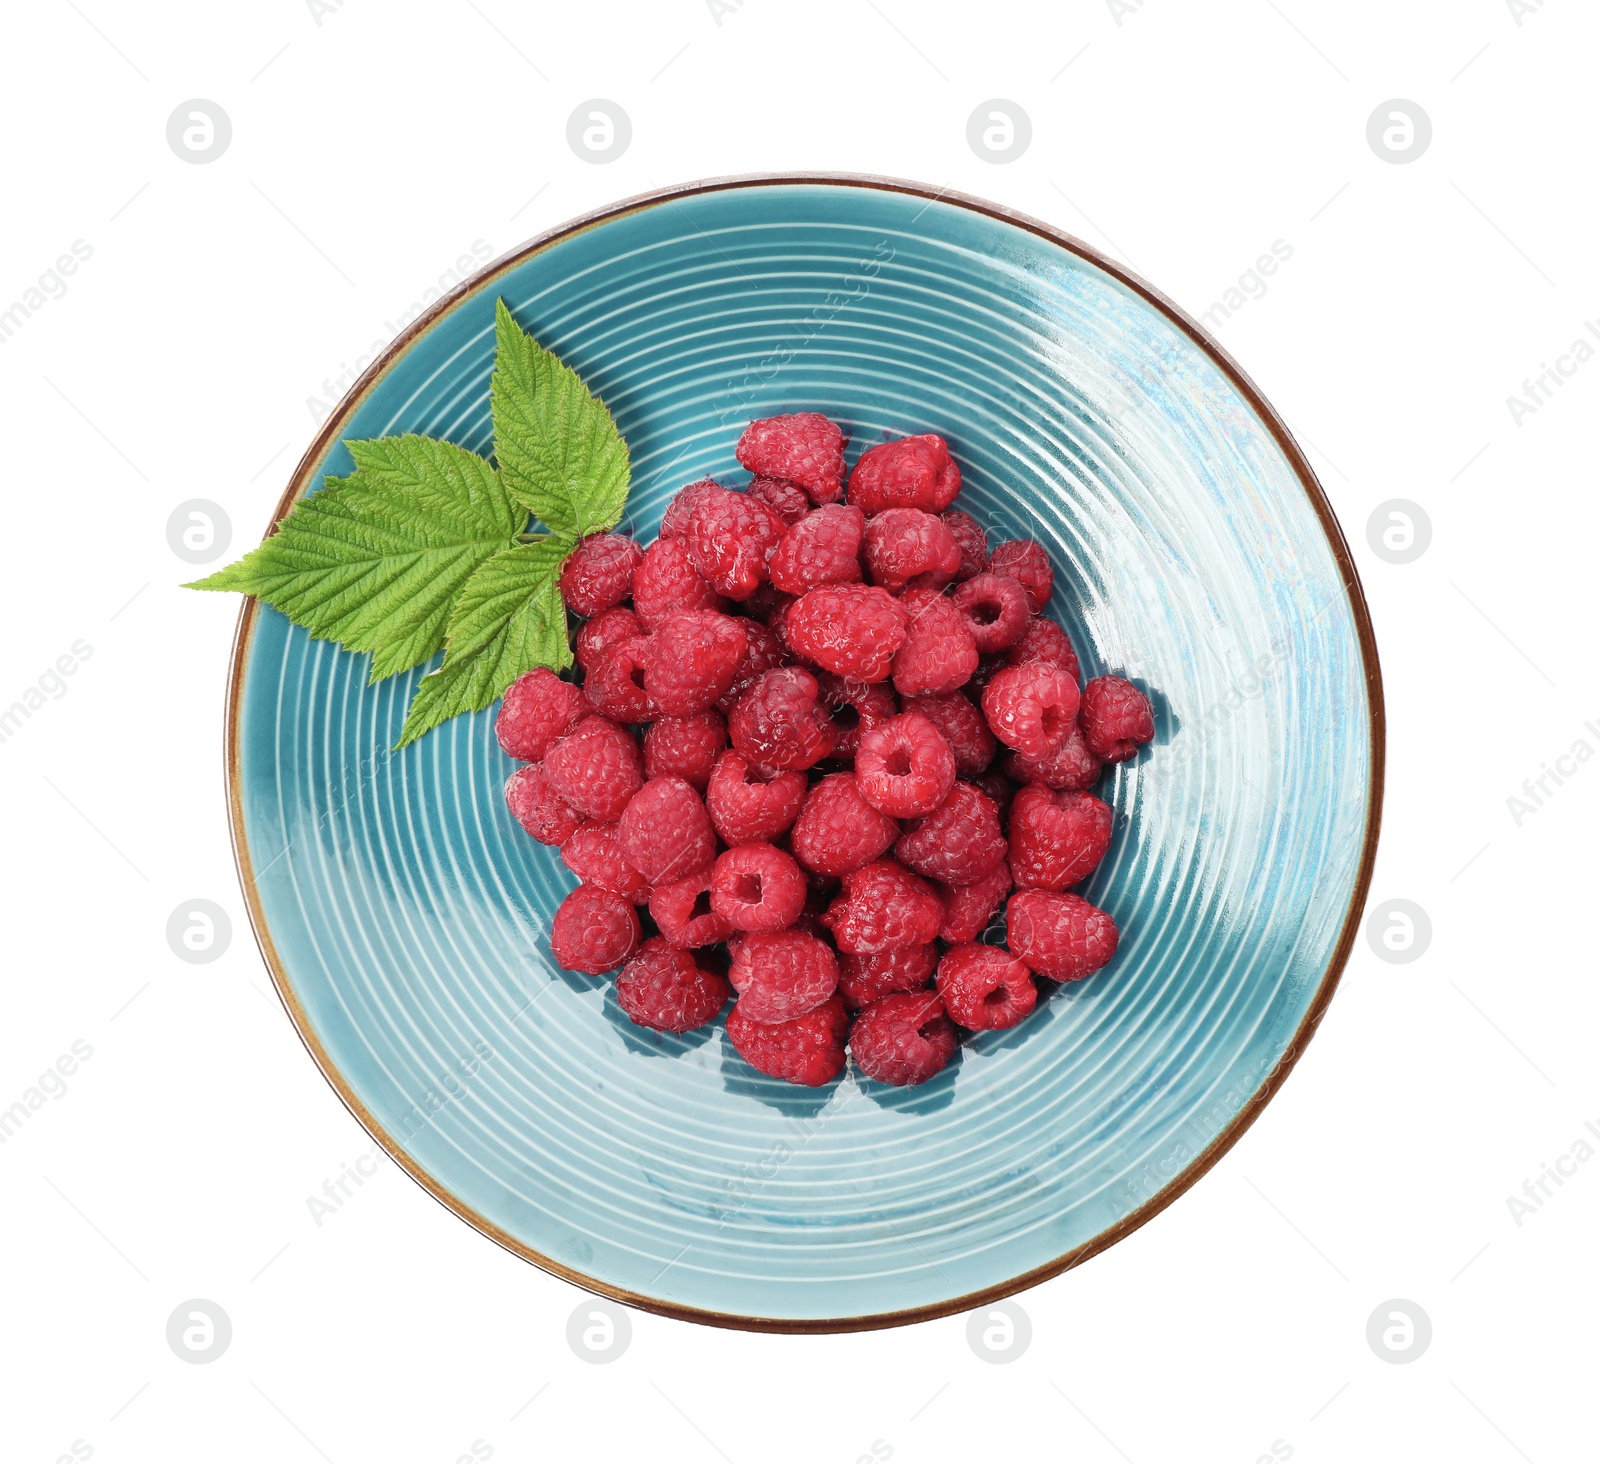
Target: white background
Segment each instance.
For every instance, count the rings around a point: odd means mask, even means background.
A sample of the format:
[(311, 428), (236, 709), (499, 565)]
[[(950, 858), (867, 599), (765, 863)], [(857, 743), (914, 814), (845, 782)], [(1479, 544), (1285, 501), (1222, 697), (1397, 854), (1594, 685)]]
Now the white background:
[[(748, 1), (716, 21), (704, 0), (541, 6), (494, 0), (315, 5), (49, 0), (6, 8), (0, 306), (20, 297), (78, 239), (93, 255), (0, 346), (7, 486), (0, 554), (0, 708), (19, 697), (80, 640), (92, 653), (0, 748), (5, 916), (0, 1109), (80, 1040), (94, 1055), (0, 1146), (0, 1457), (126, 1460), (420, 1461), (569, 1458), (755, 1461), (1031, 1457), (1103, 1461), (1416, 1460), (1592, 1459), (1600, 1162), (1585, 1162), (1518, 1224), (1506, 1202), (1597, 1124), (1593, 839), (1600, 765), (1589, 761), (1517, 823), (1506, 800), (1600, 721), (1592, 645), (1596, 360), (1518, 426), (1506, 401), (1598, 318), (1593, 88), (1600, 16), (1577, 0), (1470, 0), (1144, 0), (958, 6), (898, 0)], [(300, 1048), (249, 936), (225, 837), (221, 708), (235, 603), (187, 593), (164, 527), (176, 504), (205, 497), (227, 508), (236, 552), (260, 535), (335, 379), (476, 240), (498, 252), (575, 214), (651, 187), (709, 175), (804, 168), (884, 172), (986, 196), (1060, 225), (1126, 262), (1198, 316), (1278, 239), (1293, 257), (1217, 334), (1301, 434), (1351, 540), (1372, 605), (1387, 684), (1390, 781), (1373, 900), (1412, 899), (1432, 917), (1432, 946), (1413, 964), (1385, 964), (1363, 938), (1318, 1037), (1266, 1115), (1190, 1194), (1108, 1254), (1023, 1296), (1033, 1343), (1005, 1367), (975, 1357), (961, 1317), (879, 1334), (805, 1339), (725, 1333), (636, 1314), (628, 1352), (605, 1368), (575, 1357), (565, 1327), (582, 1294), (496, 1249), (387, 1165), (319, 1228), (306, 1201), (371, 1146)], [(232, 945), (213, 965), (180, 963), (164, 938), (169, 912), (202, 897), (231, 912)], [(206, 1367), (180, 1361), (164, 1340), (168, 1314), (198, 1296), (228, 1312), (232, 1346)], [(574, 106), (609, 97), (632, 118), (632, 145), (609, 165), (582, 162), (565, 143)], [(167, 146), (167, 116), (186, 98), (218, 102), (234, 127), (226, 154), (196, 167)], [(1434, 539), (1413, 564), (1385, 564), (1367, 546), (1368, 515), (1394, 497), (1424, 506)], [(1395, 166), (1368, 147), (1367, 117), (1391, 97), (1419, 103), (1434, 125), (1426, 155)], [(967, 117), (990, 97), (1022, 106), (1034, 135), (1019, 161), (987, 164), (966, 143)], [(1366, 1342), (1368, 1315), (1398, 1297), (1432, 1317), (1432, 1346), (1409, 1366), (1383, 1361)]]

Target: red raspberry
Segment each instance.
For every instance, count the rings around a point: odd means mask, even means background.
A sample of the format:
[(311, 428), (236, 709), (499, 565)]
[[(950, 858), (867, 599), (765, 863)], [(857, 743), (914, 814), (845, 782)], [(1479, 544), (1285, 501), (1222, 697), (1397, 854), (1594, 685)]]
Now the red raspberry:
[(1075, 682), (1081, 678), (1081, 670), (1077, 656), (1065, 631), (1052, 620), (1037, 616), (1030, 619), (1020, 640), (1006, 652), (1006, 664), (1019, 665), (1031, 661), (1043, 661), (1064, 668)]
[(620, 604), (631, 592), (632, 576), (644, 553), (633, 540), (620, 534), (606, 532), (590, 535), (580, 540), (563, 562), (559, 576), (559, 587), (564, 602), (571, 611), (582, 616), (593, 616)]
[(689, 523), (695, 510), (702, 500), (728, 490), (722, 485), (709, 477), (692, 483), (679, 490), (665, 509), (659, 530), (659, 538), (664, 539), (682, 538), (687, 532)]
[(833, 933), (837, 948), (844, 953), (873, 954), (910, 944), (931, 943), (943, 922), (943, 906), (930, 884), (892, 860), (881, 859), (843, 875), (843, 893), (831, 903), (821, 920)]
[(937, 989), (952, 1020), (971, 1030), (999, 1030), (1015, 1026), (1035, 1008), (1038, 992), (1031, 973), (1025, 964), (1003, 949), (981, 944), (959, 944), (948, 951), (938, 964)]
[(551, 922), (550, 941), (553, 959), (564, 969), (598, 976), (626, 962), (638, 946), (641, 924), (631, 902), (596, 885), (582, 883), (565, 897)]
[(890, 508), (875, 515), (865, 529), (865, 558), (873, 582), (897, 593), (914, 580), (921, 586), (941, 588), (956, 576), (961, 564), (961, 548), (948, 527), (938, 517), (914, 508)]
[(786, 478), (802, 487), (818, 505), (841, 497), (844, 437), (839, 427), (819, 413), (806, 412), (762, 419), (748, 424), (734, 450), (738, 463), (757, 476)]
[(1099, 777), (1103, 763), (1089, 751), (1080, 729), (1075, 726), (1071, 734), (1057, 750), (1041, 758), (1031, 758), (1017, 752), (1010, 752), (1005, 759), (1005, 772), (1017, 781), (1027, 783), (1041, 783), (1052, 789), (1075, 791), (1091, 787)]
[(979, 663), (973, 635), (949, 598), (934, 590), (915, 588), (907, 590), (900, 602), (910, 620), (905, 643), (896, 656), (893, 667), (895, 688), (904, 696), (947, 693), (956, 690), (969, 679)]
[(1007, 947), (1032, 970), (1054, 981), (1079, 980), (1106, 965), (1116, 952), (1119, 931), (1109, 915), (1076, 895), (1040, 890), (1023, 890), (1011, 896), (1007, 909)]
[(643, 625), (631, 609), (619, 606), (605, 611), (584, 623), (575, 637), (575, 658), (579, 666), (586, 672), (592, 671), (610, 648), (619, 642), (645, 633)]
[(1122, 762), (1134, 757), (1140, 746), (1151, 741), (1154, 735), (1153, 710), (1146, 695), (1125, 678), (1110, 675), (1094, 678), (1084, 687), (1079, 719), (1085, 742), (1090, 752), (1105, 761)]
[(1058, 750), (1072, 734), (1080, 696), (1076, 682), (1062, 669), (1044, 662), (1030, 662), (998, 672), (982, 695), (983, 712), (991, 728), (1001, 741), (1030, 757), (1045, 757)]
[(616, 824), (590, 820), (573, 832), (561, 846), (561, 858), (582, 883), (595, 885), (619, 895), (636, 905), (647, 903), (650, 891), (647, 882), (631, 867), (623, 856)]
[(708, 863), (689, 877), (652, 888), (649, 902), (649, 912), (663, 936), (675, 950), (710, 946), (725, 941), (733, 932), (726, 921), (711, 909), (710, 894), (712, 865)]
[(644, 656), (643, 685), (657, 715), (685, 717), (709, 708), (730, 689), (747, 647), (747, 633), (742, 620), (714, 611), (670, 615), (661, 621), (652, 636)]
[(1018, 888), (1060, 891), (1079, 883), (1098, 866), (1110, 846), (1113, 817), (1112, 808), (1088, 792), (1054, 791), (1040, 784), (1030, 784), (1018, 793), (1012, 805), (1009, 824), (1010, 841), (1009, 866)]
[(617, 977), (616, 991), (618, 1004), (636, 1025), (679, 1034), (707, 1024), (719, 1013), (732, 993), (726, 978), (701, 968), (687, 951), (676, 950), (659, 935), (646, 941)]
[(1002, 822), (1006, 820), (1011, 802), (1018, 787), (1006, 774), (992, 768), (967, 778), (994, 802)]
[(955, 590), (951, 601), (968, 625), (980, 655), (990, 654), (1014, 647), (1022, 638), (1029, 625), (1028, 595), (1019, 582), (1007, 575), (984, 573), (967, 580)]
[(944, 803), (902, 835), (895, 846), (895, 855), (903, 864), (932, 879), (954, 885), (969, 885), (990, 873), (1006, 857), (1007, 843), (1001, 832), (998, 814), (993, 802), (970, 783), (956, 781)]
[(816, 678), (800, 667), (784, 667), (765, 672), (734, 706), (728, 718), (732, 747), (749, 761), (776, 769), (803, 769), (811, 766), (830, 752), (837, 739), (826, 709), (820, 702)]
[(900, 832), (896, 821), (870, 805), (862, 796), (851, 773), (836, 773), (825, 777), (812, 788), (795, 822), (790, 842), (796, 858), (808, 869), (825, 876), (838, 876), (868, 864), (889, 849)]
[(650, 649), (650, 636), (636, 636), (619, 641), (603, 654), (586, 676), (583, 688), (584, 697), (593, 711), (617, 723), (632, 724), (647, 722), (656, 712), (645, 684), (645, 667)]
[(726, 713), (746, 690), (755, 683), (765, 671), (787, 664), (791, 659), (787, 648), (777, 633), (764, 624), (746, 618), (744, 625), (746, 636), (745, 651), (728, 691), (718, 700), (717, 707)]
[(845, 1066), (845, 1042), (851, 1022), (837, 993), (818, 1006), (800, 1016), (784, 1022), (766, 1023), (754, 1020), (742, 1010), (742, 1000), (735, 1003), (726, 1020), (727, 1039), (747, 1064), (766, 1075), (813, 1088), (834, 1080)]
[(825, 584), (860, 582), (862, 576), (859, 554), (867, 526), (861, 510), (845, 504), (831, 504), (814, 510), (789, 528), (772, 555), (769, 567), (771, 582), (778, 590), (798, 596)]
[(915, 712), (902, 714), (862, 735), (855, 759), (855, 778), (862, 797), (874, 807), (894, 818), (913, 818), (930, 814), (948, 797), (957, 778), (954, 755), (936, 725)]
[(848, 1009), (854, 1012), (889, 994), (925, 988), (933, 974), (938, 958), (937, 947), (930, 943), (921, 945), (909, 945), (872, 955), (845, 954), (840, 957), (839, 991)]
[(521, 676), (507, 689), (495, 725), (497, 738), (506, 755), (528, 762), (540, 762), (554, 740), (572, 730), (584, 712), (584, 700), (580, 689), (572, 683), (564, 681), (548, 668), (539, 667)]
[(745, 491), (749, 497), (764, 504), (786, 525), (795, 525), (810, 512), (813, 506), (809, 496), (800, 485), (784, 478), (756, 476), (752, 478)]
[(956, 944), (977, 940), (988, 927), (1013, 887), (1013, 883), (1007, 863), (1003, 859), (990, 873), (972, 884), (961, 886), (940, 885), (939, 892), (945, 906), (945, 918), (939, 934), (941, 939)]
[(605, 821), (617, 820), (643, 782), (642, 761), (637, 741), (631, 733), (600, 716), (586, 716), (572, 732), (553, 743), (542, 765), (552, 788), (585, 817)]
[(881, 998), (861, 1011), (850, 1033), (849, 1052), (865, 1077), (897, 1086), (912, 1086), (926, 1081), (945, 1067), (956, 1050), (958, 1035), (937, 992), (896, 993)]
[(937, 696), (908, 697), (903, 710), (924, 716), (936, 726), (950, 745), (959, 775), (970, 775), (982, 772), (992, 763), (997, 747), (996, 741), (981, 713), (967, 697), (958, 692)]
[(958, 494), (962, 478), (942, 438), (931, 433), (885, 442), (864, 452), (850, 476), (847, 499), (869, 515), (893, 508), (906, 507), (941, 514)]
[(635, 793), (620, 816), (618, 834), (625, 859), (651, 886), (677, 881), (710, 864), (717, 853), (715, 832), (698, 792), (680, 777), (662, 777), (649, 780)]
[(961, 688), (961, 692), (976, 704), (981, 705), (981, 699), (989, 684), (1000, 671), (1008, 668), (1007, 653), (998, 653), (993, 655), (979, 657), (979, 663), (971, 678)]
[(552, 846), (564, 843), (583, 822), (583, 816), (560, 796), (540, 764), (527, 764), (513, 771), (505, 785), (505, 795), (508, 808), (521, 827), (539, 842)]
[(1052, 593), (1054, 576), (1048, 553), (1042, 545), (1032, 540), (1011, 540), (1000, 544), (990, 553), (989, 573), (1009, 576), (1017, 580), (1026, 592), (1030, 611), (1036, 615), (1040, 612)]
[(647, 778), (674, 776), (682, 778), (703, 793), (717, 759), (728, 743), (725, 721), (718, 711), (707, 709), (685, 717), (664, 717), (654, 722), (645, 733), (643, 741), (644, 772)]
[(900, 711), (892, 693), (881, 683), (867, 683), (824, 672), (818, 678), (821, 701), (830, 708), (830, 717), (838, 736), (831, 757), (837, 761), (852, 762), (862, 733), (891, 719)]
[(734, 750), (718, 757), (706, 789), (706, 806), (717, 832), (729, 846), (772, 840), (791, 826), (806, 797), (806, 780), (803, 772), (771, 770), (754, 764)]
[(651, 629), (670, 614), (722, 609), (725, 602), (696, 570), (690, 560), (687, 547), (681, 539), (659, 539), (646, 550), (633, 576), (632, 588), (635, 613), (645, 628)]
[(833, 950), (823, 941), (797, 930), (781, 930), (773, 933), (754, 933), (736, 943), (729, 975), (747, 1017), (757, 1022), (775, 1023), (791, 1020), (817, 1007), (834, 994), (839, 982), (839, 965)]
[(981, 526), (971, 515), (959, 510), (948, 510), (940, 515), (961, 548), (962, 562), (956, 577), (958, 581), (963, 581), (985, 571), (988, 565), (989, 552), (986, 534)]
[(905, 617), (895, 600), (882, 588), (858, 584), (824, 586), (809, 591), (791, 606), (784, 617), (783, 635), (791, 651), (836, 674), (867, 682), (883, 681), (906, 639)]
[(738, 931), (766, 933), (782, 930), (793, 924), (802, 911), (806, 896), (806, 880), (792, 856), (770, 843), (751, 843), (733, 847), (716, 858), (711, 885), (712, 909)]
[(684, 539), (693, 568), (718, 591), (736, 601), (748, 599), (767, 578), (767, 563), (785, 530), (784, 524), (763, 502), (724, 488), (719, 494), (706, 494), (697, 500)]

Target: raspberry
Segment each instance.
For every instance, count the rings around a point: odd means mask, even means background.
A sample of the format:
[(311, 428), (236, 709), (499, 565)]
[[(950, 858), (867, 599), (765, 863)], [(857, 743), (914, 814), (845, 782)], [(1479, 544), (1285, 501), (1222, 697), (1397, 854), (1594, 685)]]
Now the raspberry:
[(684, 780), (675, 776), (649, 779), (632, 797), (619, 819), (618, 836), (625, 859), (653, 886), (680, 880), (712, 863), (716, 852), (716, 839), (712, 824), (698, 793)]
[(1105, 761), (1122, 762), (1134, 757), (1140, 745), (1150, 742), (1154, 735), (1153, 710), (1146, 695), (1125, 678), (1110, 675), (1094, 678), (1084, 687), (1079, 718), (1085, 742), (1090, 752)]
[(980, 655), (990, 654), (1011, 648), (1021, 640), (1029, 624), (1028, 597), (1021, 584), (1008, 575), (984, 573), (967, 580), (957, 588), (952, 597), (952, 602), (971, 632)]
[(826, 710), (819, 702), (816, 678), (800, 667), (784, 667), (765, 672), (737, 702), (729, 715), (729, 730), (733, 748), (748, 760), (776, 769), (805, 769), (831, 752), (836, 736)]
[(937, 948), (931, 944), (909, 945), (872, 955), (845, 954), (840, 957), (839, 991), (848, 1009), (854, 1012), (888, 994), (925, 988), (932, 976), (938, 959)]
[(627, 961), (639, 944), (640, 922), (632, 904), (621, 896), (592, 884), (581, 884), (564, 898), (551, 923), (550, 940), (553, 959), (564, 969), (599, 976)]
[(718, 592), (736, 601), (748, 599), (767, 577), (767, 563), (786, 527), (766, 505), (743, 494), (724, 489), (716, 494), (707, 493), (696, 501), (683, 541), (694, 569)]
[(631, 733), (600, 716), (586, 716), (571, 733), (553, 743), (542, 765), (551, 788), (585, 817), (609, 822), (619, 818), (630, 799), (643, 783), (642, 762), (638, 745)]
[(744, 692), (766, 671), (787, 664), (790, 659), (788, 650), (776, 632), (758, 622), (747, 620), (743, 623), (746, 634), (745, 650), (728, 691), (718, 700), (717, 707), (726, 713)]
[(679, 490), (668, 505), (664, 513), (659, 530), (659, 539), (681, 538), (686, 534), (690, 520), (700, 502), (716, 493), (727, 491), (723, 486), (710, 477), (692, 483)]
[(961, 565), (956, 577), (958, 581), (963, 581), (985, 571), (988, 565), (989, 552), (986, 534), (981, 526), (971, 515), (959, 510), (948, 510), (940, 515), (961, 549), (962, 558)]
[(956, 782), (943, 803), (899, 838), (894, 851), (897, 858), (908, 867), (932, 879), (953, 885), (969, 885), (989, 874), (1006, 857), (1007, 847), (994, 803), (969, 783)]
[(632, 724), (646, 722), (656, 713), (645, 684), (645, 666), (650, 648), (650, 636), (636, 636), (619, 641), (603, 654), (586, 676), (583, 688), (584, 697), (593, 711), (617, 723)]
[(1030, 619), (1020, 640), (1006, 652), (1006, 663), (1012, 665), (1019, 665), (1029, 661), (1042, 661), (1062, 667), (1075, 682), (1082, 676), (1077, 656), (1065, 631), (1052, 620), (1036, 616)]
[(796, 930), (783, 930), (771, 933), (753, 933), (737, 943), (729, 974), (746, 1016), (755, 1021), (769, 1023), (786, 1022), (817, 1007), (834, 994), (839, 982), (839, 965), (833, 950), (820, 939)]
[(736, 1002), (725, 1023), (728, 1040), (745, 1062), (763, 1074), (809, 1087), (819, 1087), (835, 1079), (845, 1066), (845, 1041), (850, 1029), (850, 1020), (837, 994), (800, 1016), (781, 1023), (765, 1023), (754, 1020), (742, 1010), (743, 1002)]
[(643, 741), (644, 772), (647, 779), (665, 776), (678, 776), (703, 793), (717, 759), (728, 744), (726, 725), (720, 713), (707, 709), (685, 717), (664, 717), (654, 722), (645, 733)]
[(580, 540), (562, 564), (559, 576), (560, 593), (568, 609), (581, 616), (593, 616), (620, 604), (631, 592), (632, 576), (644, 553), (633, 540), (623, 535), (606, 532), (590, 535)]
[(913, 508), (932, 513), (943, 513), (959, 492), (962, 477), (942, 438), (932, 433), (885, 442), (864, 452), (850, 475), (847, 499), (869, 515), (893, 508)]
[(793, 823), (806, 797), (806, 780), (803, 772), (771, 770), (755, 765), (734, 750), (718, 757), (706, 789), (706, 806), (718, 835), (730, 846), (774, 839)]
[(806, 896), (805, 878), (792, 856), (770, 843), (751, 843), (733, 847), (716, 858), (711, 884), (712, 909), (735, 930), (759, 933), (778, 932), (793, 924), (803, 908)]
[(735, 450), (736, 460), (756, 476), (787, 478), (804, 489), (815, 503), (822, 504), (839, 499), (842, 485), (844, 437), (839, 427), (819, 413), (807, 412), (751, 421), (741, 436)]
[(1089, 793), (1073, 791), (1053, 791), (1040, 784), (1030, 784), (1018, 793), (1012, 805), (1009, 824), (1010, 841), (1009, 866), (1018, 888), (1061, 891), (1082, 881), (1100, 863), (1111, 843), (1113, 813), (1109, 806)]
[(968, 779), (994, 802), (1002, 822), (1006, 820), (1011, 802), (1018, 786), (1004, 773), (991, 768), (980, 774), (972, 775)]
[(769, 566), (770, 581), (778, 590), (798, 596), (821, 585), (861, 581), (860, 549), (868, 527), (861, 510), (845, 504), (833, 504), (814, 510), (787, 530), (772, 556)]
[(951, 1019), (970, 1030), (999, 1030), (1015, 1026), (1035, 1008), (1038, 992), (1028, 967), (1000, 947), (963, 943), (950, 949), (939, 962), (936, 987)]
[(783, 634), (790, 650), (830, 672), (872, 683), (885, 679), (907, 636), (905, 617), (894, 599), (882, 588), (857, 584), (823, 586), (809, 591), (791, 606), (784, 617)]
[(1007, 653), (998, 653), (990, 656), (980, 656), (978, 665), (971, 678), (961, 688), (961, 692), (976, 704), (981, 704), (981, 699), (989, 684), (998, 673), (1008, 667)]
[(715, 611), (668, 615), (658, 624), (644, 655), (643, 686), (657, 715), (684, 717), (708, 709), (730, 689), (747, 647), (747, 634), (742, 621)]
[(575, 640), (575, 658), (580, 668), (587, 672), (591, 671), (609, 649), (620, 641), (644, 634), (644, 627), (631, 609), (619, 606), (602, 612), (584, 623), (577, 633)]
[(645, 628), (649, 630), (670, 614), (723, 609), (724, 601), (691, 564), (687, 548), (681, 539), (659, 539), (645, 551), (632, 579), (634, 611)]
[(958, 1035), (937, 992), (911, 992), (884, 996), (861, 1011), (850, 1033), (849, 1052), (865, 1077), (897, 1086), (912, 1086), (926, 1081), (945, 1067), (956, 1050)]
[(899, 710), (891, 692), (882, 684), (861, 682), (825, 672), (818, 677), (820, 698), (830, 709), (830, 718), (836, 730), (837, 740), (831, 756), (835, 760), (852, 762), (862, 733), (893, 718)]
[(1053, 588), (1053, 571), (1047, 551), (1035, 540), (1011, 540), (1000, 544), (991, 552), (988, 569), (993, 574), (1010, 576), (1021, 584), (1026, 593), (1030, 611), (1037, 615), (1049, 599)]
[(945, 906), (945, 918), (939, 934), (941, 939), (956, 944), (977, 940), (988, 927), (1013, 887), (1013, 883), (1007, 863), (1003, 859), (990, 873), (969, 885), (957, 886), (942, 885), (938, 889)]
[(749, 497), (764, 504), (786, 525), (795, 525), (813, 509), (810, 498), (801, 486), (785, 478), (757, 476), (751, 479), (745, 490)]
[(679, 1034), (707, 1024), (720, 1012), (732, 992), (726, 978), (701, 968), (687, 951), (674, 950), (664, 938), (657, 936), (646, 941), (617, 977), (616, 993), (619, 1006), (636, 1025)]
[(934, 590), (915, 588), (907, 590), (900, 602), (910, 619), (905, 643), (896, 656), (893, 667), (895, 688), (904, 696), (947, 693), (956, 690), (969, 679), (979, 663), (977, 649), (970, 630), (950, 599)]
[(629, 865), (623, 855), (615, 824), (592, 821), (585, 823), (570, 835), (560, 847), (561, 858), (582, 883), (595, 885), (618, 895), (636, 905), (646, 903), (650, 892), (647, 882)]
[(938, 728), (950, 745), (959, 775), (982, 773), (992, 763), (997, 747), (996, 741), (981, 713), (967, 697), (958, 693), (907, 698), (903, 710), (924, 716)]
[(926, 718), (914, 712), (904, 713), (862, 735), (855, 759), (855, 780), (863, 798), (874, 807), (894, 818), (911, 818), (930, 814), (948, 797), (957, 778), (953, 752), (936, 726)]
[(843, 893), (831, 903), (821, 920), (833, 933), (837, 948), (844, 953), (873, 954), (910, 944), (931, 943), (943, 922), (943, 906), (930, 884), (891, 860), (881, 859), (843, 875)]
[(1007, 947), (1032, 970), (1055, 981), (1079, 980), (1106, 965), (1117, 951), (1118, 931), (1109, 915), (1076, 895), (1039, 890), (1025, 890), (1012, 895), (1007, 906)]
[(900, 832), (897, 822), (870, 805), (862, 796), (851, 773), (835, 773), (825, 777), (811, 789), (795, 823), (790, 842), (796, 858), (810, 871), (827, 876), (839, 876), (868, 864), (889, 849)]
[(674, 949), (687, 949), (714, 945), (727, 939), (733, 933), (728, 923), (711, 909), (710, 888), (712, 867), (709, 863), (689, 877), (652, 888), (649, 902), (649, 912), (663, 936)]
[(1099, 777), (1103, 764), (1088, 749), (1080, 728), (1075, 726), (1072, 732), (1057, 750), (1040, 758), (1029, 758), (1018, 752), (1010, 752), (1005, 759), (1005, 772), (1021, 783), (1041, 783), (1052, 789), (1074, 791), (1091, 787)]
[(498, 742), (507, 755), (528, 762), (540, 762), (554, 740), (571, 730), (584, 712), (584, 700), (580, 689), (572, 683), (564, 681), (548, 668), (539, 667), (521, 676), (506, 690), (495, 725)]
[(1058, 750), (1072, 733), (1080, 696), (1076, 682), (1062, 669), (1044, 662), (1030, 662), (998, 672), (983, 693), (982, 704), (985, 717), (998, 739), (1029, 757), (1044, 757)]
[(961, 549), (950, 530), (938, 517), (914, 508), (891, 508), (875, 515), (865, 529), (865, 558), (873, 582), (897, 593), (914, 579), (919, 584), (938, 589), (954, 578), (961, 565)]
[(520, 826), (535, 839), (547, 845), (559, 845), (565, 842), (583, 822), (583, 816), (560, 796), (541, 764), (527, 764), (515, 770), (505, 783), (505, 796), (508, 808)]

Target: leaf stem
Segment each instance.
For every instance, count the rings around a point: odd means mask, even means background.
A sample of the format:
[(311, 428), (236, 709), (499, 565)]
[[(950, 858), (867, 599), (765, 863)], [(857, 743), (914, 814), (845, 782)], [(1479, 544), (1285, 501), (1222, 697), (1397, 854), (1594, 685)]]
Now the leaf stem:
[(544, 541), (552, 537), (549, 533), (522, 533), (517, 536), (518, 542), (523, 543), (531, 543)]

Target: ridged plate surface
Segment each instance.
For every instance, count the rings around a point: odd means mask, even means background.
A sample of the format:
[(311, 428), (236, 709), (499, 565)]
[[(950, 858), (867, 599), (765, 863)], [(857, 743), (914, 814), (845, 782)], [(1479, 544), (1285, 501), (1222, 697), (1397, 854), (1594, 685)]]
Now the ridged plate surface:
[(1189, 1179), (1303, 1040), (1332, 984), (1370, 850), (1377, 757), (1358, 589), (1304, 473), (1228, 369), (1150, 298), (1064, 243), (966, 204), (880, 188), (805, 181), (682, 193), (600, 219), (502, 265), (413, 335), (330, 425), (330, 449), (296, 479), (300, 491), (352, 466), (338, 439), (417, 430), (488, 452), (493, 300), (497, 294), (610, 405), (632, 449), (635, 484), (627, 528), (648, 539), (674, 490), (701, 475), (737, 475), (732, 447), (750, 417), (816, 408), (846, 425), (855, 453), (889, 434), (938, 430), (960, 460), (964, 505), (999, 538), (1028, 535), (1047, 543), (1058, 573), (1054, 606), (1091, 674), (1116, 670), (1150, 688), (1159, 713), (1157, 743), (1103, 781), (1118, 816), (1113, 851), (1083, 891), (1119, 921), (1124, 943), (1111, 968), (1053, 994), (1019, 1030), (969, 1039), (952, 1066), (923, 1088), (900, 1092), (850, 1078), (816, 1093), (765, 1080), (734, 1055), (720, 1028), (679, 1039), (633, 1029), (604, 981), (561, 973), (548, 958), (547, 923), (572, 878), (506, 814), (492, 713), (459, 719), (392, 755), (415, 674), (368, 688), (366, 659), (311, 640), (270, 609), (247, 614), (236, 669), (233, 764), (236, 829), (252, 908), (279, 986), (319, 1061), (350, 1104), (442, 1199), (529, 1258), (646, 1305), (747, 1323), (806, 1327), (949, 1310), (1097, 1247)]

